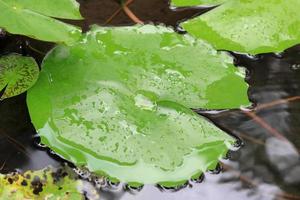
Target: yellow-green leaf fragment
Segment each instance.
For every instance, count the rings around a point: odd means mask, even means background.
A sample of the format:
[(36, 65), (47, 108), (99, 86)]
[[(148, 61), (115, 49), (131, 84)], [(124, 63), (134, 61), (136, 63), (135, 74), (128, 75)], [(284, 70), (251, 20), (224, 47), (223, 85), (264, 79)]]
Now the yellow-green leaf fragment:
[(68, 175), (64, 171), (64, 176), (55, 170), (51, 168), (47, 168), (39, 171), (28, 171), (23, 174), (16, 173), (5, 175), (0, 175), (0, 199), (7, 200), (58, 200), (84, 200), (83, 191), (79, 191), (83, 184), (82, 180), (77, 180)]

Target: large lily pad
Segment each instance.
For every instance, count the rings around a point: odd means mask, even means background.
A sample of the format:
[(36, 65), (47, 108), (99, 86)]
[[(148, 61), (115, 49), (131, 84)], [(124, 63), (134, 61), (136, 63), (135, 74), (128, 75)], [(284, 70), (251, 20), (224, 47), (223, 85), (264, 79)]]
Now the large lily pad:
[(300, 34), (299, 30), (300, 26), (300, 13), (298, 8), (300, 7), (300, 1), (296, 0), (270, 0), (266, 1), (256, 0), (231, 0), (205, 14), (183, 23), (182, 25), (188, 32), (194, 36), (205, 40), (212, 44), (216, 48), (220, 50), (226, 50), (242, 52), (253, 54), (272, 52), (280, 52), (296, 44), (300, 43)]
[(71, 25), (66, 24), (51, 17), (69, 19), (73, 19), (77, 20), (82, 18), (79, 12), (79, 4), (74, 0), (4, 0), (0, 0), (0, 27), (5, 29), (9, 32), (14, 34), (18, 34), (25, 35), (31, 37), (35, 39), (54, 42), (62, 42), (68, 44), (73, 43), (80, 37), (81, 33), (80, 29)]
[(0, 90), (5, 89), (4, 94), (0, 98), (3, 99), (18, 95), (26, 91), (37, 81), (39, 73), (39, 69), (38, 65), (33, 58), (29, 57), (22, 56), (20, 55), (15, 54), (11, 55), (5, 56), (0, 57)]
[(189, 108), (233, 107), (248, 103), (246, 96), (247, 86), (238, 70), (230, 64), (231, 58), (225, 54), (217, 52), (204, 42), (194, 39), (189, 36), (178, 35), (172, 29), (147, 25), (130, 27), (112, 28), (104, 28), (96, 27), (83, 38), (82, 42), (71, 47), (59, 46), (52, 51), (44, 61), (42, 70), (38, 83), (29, 91), (27, 100), (32, 121), (40, 135), (43, 142), (60, 155), (80, 166), (86, 166), (92, 171), (126, 182), (151, 183), (184, 181), (205, 170), (214, 168), (218, 161), (227, 151), (227, 145), (233, 142), (233, 139), (205, 119), (195, 114)]
[(68, 175), (66, 177), (67, 172), (64, 172), (64, 176), (56, 170), (51, 168), (47, 168), (39, 171), (28, 171), (23, 174), (16, 173), (5, 175), (0, 174), (0, 199), (7, 200), (30, 200), (28, 199), (37, 200), (81, 200), (85, 199), (82, 191), (78, 190), (82, 187), (83, 183), (82, 181), (73, 179), (72, 177)]
[(218, 5), (226, 1), (227, 0), (171, 0), (171, 5), (174, 6), (178, 7), (195, 6), (209, 6)]

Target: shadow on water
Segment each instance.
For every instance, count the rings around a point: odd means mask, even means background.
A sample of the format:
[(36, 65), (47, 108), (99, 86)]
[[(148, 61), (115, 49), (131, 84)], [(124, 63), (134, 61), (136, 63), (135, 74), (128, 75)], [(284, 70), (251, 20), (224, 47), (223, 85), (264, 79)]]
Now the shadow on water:
[[(280, 54), (264, 54), (253, 57), (232, 53), (235, 58), (236, 65), (243, 66), (248, 69), (249, 97), (259, 108), (254, 113), (255, 118), (242, 110), (235, 110), (212, 112), (197, 110), (198, 113), (211, 119), (215, 124), (242, 139), (243, 145), (239, 150), (230, 152), (229, 159), (221, 162), (222, 169), (219, 174), (207, 173), (201, 183), (191, 182), (178, 191), (163, 189), (158, 187), (146, 185), (139, 191), (128, 188), (121, 184), (117, 186), (106, 183), (101, 188), (101, 200), (150, 200), (154, 199), (173, 200), (187, 199), (192, 200), (206, 199), (217, 200), (227, 198), (234, 199), (299, 199), (300, 191), (300, 158), (299, 154), (300, 144), (300, 98), (294, 98), (287, 101), (280, 101), (275, 105), (264, 104), (291, 97), (300, 96), (300, 46), (295, 46)], [(30, 121), (25, 100), (27, 94), (23, 94), (0, 102), (0, 172), (5, 173), (19, 170), (40, 169), (49, 165), (60, 166), (64, 161), (50, 154), (35, 144), (38, 140), (36, 133)], [(146, 22), (163, 23), (175, 27), (179, 21), (205, 12), (211, 8), (195, 8), (175, 10), (169, 9), (168, 1), (154, 0), (150, 1), (136, 0), (129, 8), (141, 19)], [(24, 37), (5, 35), (1, 34), (0, 41), (0, 55), (14, 52), (32, 56), (40, 63), (44, 56), (42, 52), (46, 52), (52, 48), (52, 44), (32, 40)], [(78, 0), (81, 4), (81, 11), (86, 20), (76, 23), (87, 30), (90, 25), (95, 23), (103, 25), (120, 6), (116, 1), (106, 0)], [(108, 25), (132, 25), (133, 23), (124, 13), (121, 12), (109, 21)], [(288, 140), (282, 140), (277, 134), (281, 135)]]

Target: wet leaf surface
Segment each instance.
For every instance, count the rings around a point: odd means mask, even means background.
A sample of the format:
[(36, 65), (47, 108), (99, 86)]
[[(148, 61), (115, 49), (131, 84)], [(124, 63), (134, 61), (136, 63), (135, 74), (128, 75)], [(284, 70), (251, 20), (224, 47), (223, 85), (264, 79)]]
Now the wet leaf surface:
[(226, 0), (171, 0), (171, 5), (174, 6), (179, 7), (196, 6), (213, 6), (218, 5), (222, 3), (226, 2)]
[[(221, 109), (232, 108), (236, 108), (249, 105), (247, 93), (248, 85), (244, 80), (245, 74), (242, 68), (238, 69), (232, 65), (233, 60), (228, 54), (214, 50), (211, 46), (200, 40), (196, 40), (187, 35), (180, 35), (176, 33), (170, 28), (159, 26), (146, 25), (144, 26), (138, 26), (119, 28), (95, 28), (84, 37), (82, 41), (70, 48), (62, 46), (58, 47), (51, 55), (51, 59), (46, 59), (46, 66), (57, 65), (68, 65), (72, 64), (77, 66), (80, 72), (64, 68), (63, 73), (69, 76), (76, 76), (79, 80), (76, 86), (79, 90), (84, 88), (80, 86), (81, 74), (83, 73), (91, 77), (91, 80), (100, 80), (107, 85), (113, 84), (121, 85), (127, 88), (132, 92), (136, 94), (146, 92), (150, 93), (159, 101), (172, 101), (189, 108)], [(86, 70), (88, 65), (89, 70)]]
[[(110, 176), (125, 182), (152, 183), (185, 181), (201, 171), (214, 168), (218, 160), (227, 150), (226, 143), (231, 143), (232, 139), (212, 124), (192, 112), (188, 107), (233, 107), (248, 103), (246, 92), (247, 86), (238, 70), (230, 64), (231, 58), (226, 54), (218, 53), (202, 41), (195, 40), (188, 36), (178, 35), (171, 29), (160, 26), (148, 25), (118, 28), (102, 28), (96, 27), (77, 45), (70, 47), (60, 46), (54, 49), (47, 57), (44, 62), (41, 77), (36, 85), (28, 94), (28, 104), (33, 123), (42, 137), (42, 142), (62, 156), (78, 165), (86, 165), (90, 170), (98, 172), (102, 171)], [(229, 86), (227, 91), (220, 94), (218, 81), (225, 79)], [(224, 102), (217, 101), (222, 94)]]
[(274, 52), (280, 52), (299, 43), (300, 41), (300, 35), (298, 30), (300, 27), (300, 18), (298, 8), (300, 4), (299, 0), (276, 0), (264, 1), (256, 0), (252, 1), (244, 0), (238, 0), (236, 1), (228, 1), (222, 5), (201, 16), (197, 17), (182, 24), (182, 25), (189, 33), (198, 38), (206, 40), (219, 50), (225, 50), (255, 54)]
[(0, 27), (13, 34), (25, 35), (32, 38), (40, 40), (62, 43), (70, 44), (76, 41), (80, 36), (80, 29), (71, 25), (67, 24), (50, 17), (60, 18), (73, 19), (77, 20), (82, 18), (79, 12), (79, 4), (74, 0), (57, 0), (53, 1), (43, 0), (29, 0), (25, 1), (21, 0), (0, 0)]
[[(226, 113), (211, 112), (210, 118), (219, 126), (243, 139), (244, 145), (237, 151), (231, 152), (228, 160), (223, 161), (230, 167), (222, 170), (218, 175), (206, 173), (204, 178), (175, 189), (164, 189), (151, 185), (145, 185), (143, 189), (135, 190), (127, 187), (123, 184), (104, 184), (101, 188), (101, 200), (151, 200), (155, 199), (172, 200), (180, 200), (184, 199), (195, 200), (203, 199), (212, 200), (223, 200), (224, 197), (235, 200), (245, 199), (249, 200), (262, 199), (266, 200), (281, 199), (299, 199), (299, 184), (290, 185), (284, 180), (296, 180), (299, 176), (292, 173), (286, 174), (278, 173), (265, 154), (266, 150), (264, 143), (271, 134), (239, 110), (233, 110)], [(6, 173), (20, 169), (24, 170), (33, 169), (40, 169), (48, 165), (59, 165), (66, 162), (49, 153), (47, 148), (40, 148), (35, 145), (37, 137), (35, 131), (30, 122), (25, 101), (25, 94), (4, 100), (0, 104), (0, 152), (0, 165), (1, 173)], [(296, 47), (280, 55), (268, 54), (251, 58), (235, 55), (239, 65), (246, 66), (249, 70), (247, 81), (250, 85), (249, 96), (251, 100), (259, 104), (268, 103), (300, 95), (299, 70), (299, 47)], [(150, 1), (136, 0), (130, 6), (131, 10), (143, 20), (171, 25), (176, 27), (178, 21), (206, 11), (207, 10), (199, 7), (179, 9), (169, 9), (168, 0), (154, 0)], [(289, 139), (295, 147), (300, 148), (299, 135), (300, 129), (299, 124), (299, 101), (284, 101), (280, 104), (260, 111), (256, 114), (263, 119)], [(106, 0), (78, 0), (81, 4), (81, 12), (87, 18), (81, 23), (85, 30), (92, 24), (102, 24), (120, 7), (116, 1)], [(37, 60), (41, 60), (41, 55), (24, 46), (20, 48), (20, 37), (5, 37), (0, 36), (0, 52), (24, 52), (28, 55), (34, 56)], [(108, 25), (118, 26), (129, 25), (134, 23), (121, 11)], [(25, 38), (32, 46), (45, 52), (49, 49), (45, 43), (29, 40)], [(18, 145), (14, 144), (6, 135), (18, 141), (28, 150), (30, 157), (26, 157)]]
[(3, 95), (0, 96), (0, 100), (18, 95), (26, 91), (35, 84), (38, 78), (39, 72), (39, 68), (37, 64), (33, 58), (14, 54), (10, 55), (2, 56), (0, 58), (0, 89), (3, 90)]

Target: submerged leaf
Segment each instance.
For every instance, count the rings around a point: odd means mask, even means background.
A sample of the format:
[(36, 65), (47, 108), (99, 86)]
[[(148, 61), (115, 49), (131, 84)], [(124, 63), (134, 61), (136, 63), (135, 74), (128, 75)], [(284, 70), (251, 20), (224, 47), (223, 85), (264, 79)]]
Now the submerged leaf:
[(3, 99), (15, 96), (20, 94), (28, 90), (37, 81), (39, 73), (39, 68), (37, 64), (33, 58), (29, 57), (22, 56), (20, 55), (14, 54), (12, 55), (4, 56), (0, 57), (0, 90), (4, 89), (4, 94), (0, 98)]
[(209, 6), (218, 5), (225, 2), (227, 0), (171, 0), (171, 5), (174, 6), (178, 7), (195, 6)]
[(86, 35), (82, 42), (71, 47), (59, 46), (52, 51), (44, 61), (40, 78), (37, 84), (29, 91), (27, 100), (32, 121), (40, 135), (43, 143), (65, 158), (80, 166), (86, 166), (92, 171), (129, 183), (148, 183), (169, 182), (176, 183), (184, 181), (205, 170), (214, 168), (220, 158), (227, 152), (227, 146), (234, 140), (205, 119), (192, 112), (188, 107), (218, 108), (222, 107), (227, 108), (248, 104), (246, 93), (247, 86), (237, 69), (232, 66), (230, 57), (225, 54), (217, 52), (204, 42), (196, 40), (190, 37), (177, 34), (172, 29), (147, 25), (140, 26), (113, 28), (103, 28), (97, 27)]
[(78, 40), (81, 34), (80, 29), (71, 25), (66, 24), (51, 17), (69, 19), (73, 19), (77, 20), (82, 18), (79, 12), (79, 4), (74, 0), (4, 0), (0, 0), (0, 27), (5, 29), (9, 32), (15, 34), (19, 34), (34, 38), (35, 39), (53, 42), (58, 42), (62, 43), (71, 44)]
[(242, 52), (253, 54), (272, 52), (280, 52), (296, 44), (300, 43), (300, 14), (299, 10), (300, 4), (300, 0), (270, 0), (266, 1), (256, 0), (231, 0), (218, 7), (196, 18), (183, 23), (182, 25), (189, 33), (198, 38), (204, 39), (214, 45), (218, 50), (226, 50)]
[(82, 181), (74, 179), (68, 175), (63, 177), (59, 172), (56, 176), (57, 171), (51, 168), (48, 168), (43, 170), (37, 171), (28, 171), (23, 174), (13, 173), (14, 174), (2, 175), (0, 173), (0, 199), (6, 200), (23, 200), (27, 199), (42, 200), (81, 200), (85, 199), (82, 191), (78, 191), (83, 184)]

